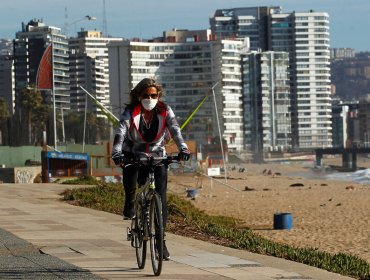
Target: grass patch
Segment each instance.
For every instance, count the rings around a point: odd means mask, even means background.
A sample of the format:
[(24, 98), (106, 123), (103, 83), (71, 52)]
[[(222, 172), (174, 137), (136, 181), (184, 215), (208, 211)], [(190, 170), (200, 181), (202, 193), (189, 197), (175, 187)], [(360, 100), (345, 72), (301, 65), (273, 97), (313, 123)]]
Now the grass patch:
[[(342, 253), (334, 254), (320, 251), (314, 248), (300, 248), (272, 241), (258, 235), (247, 229), (238, 227), (239, 221), (233, 218), (221, 216), (211, 216), (193, 206), (190, 201), (181, 198), (173, 194), (168, 194), (168, 222), (167, 231), (209, 241), (239, 249), (247, 250), (251, 252), (278, 257), (302, 263), (332, 272), (357, 278), (363, 280), (370, 280), (370, 264), (361, 258), (351, 255)], [(63, 199), (75, 205), (82, 206), (118, 214), (121, 214), (124, 196), (122, 184), (105, 183), (97, 181), (96, 186), (86, 188), (70, 189), (63, 192)]]
[(122, 210), (124, 194), (122, 186), (112, 183), (104, 183), (99, 181), (95, 187), (91, 187), (74, 189), (67, 189), (62, 193), (63, 199), (69, 202), (74, 205), (79, 206), (86, 207), (98, 210), (117, 214), (121, 214)]
[(100, 182), (100, 180), (96, 179), (96, 178), (89, 175), (83, 175), (75, 179), (66, 180), (62, 182), (62, 184), (66, 184), (83, 185), (98, 185)]

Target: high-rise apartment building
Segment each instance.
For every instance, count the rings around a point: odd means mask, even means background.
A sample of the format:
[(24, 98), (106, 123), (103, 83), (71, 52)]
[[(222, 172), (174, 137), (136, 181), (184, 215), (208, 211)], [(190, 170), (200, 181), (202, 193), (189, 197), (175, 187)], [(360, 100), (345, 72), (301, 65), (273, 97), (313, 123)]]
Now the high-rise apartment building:
[[(111, 43), (109, 47), (110, 71), (115, 77), (110, 79), (111, 103), (117, 104), (118, 108), (113, 108), (115, 115), (120, 116), (125, 104), (129, 101), (129, 92), (142, 78), (153, 77), (165, 87), (165, 99), (176, 113), (179, 123), (183, 123), (206, 95), (206, 100), (183, 132), (185, 140), (195, 140), (198, 144), (207, 143), (210, 138), (218, 135), (218, 123), (220, 124), (221, 134), (229, 143), (229, 149), (239, 150), (243, 149), (243, 138), (241, 69), (239, 48), (243, 46), (243, 42), (234, 40), (216, 41), (202, 41), (198, 38), (209, 36), (197, 32), (197, 37), (190, 31), (180, 36), (172, 33), (165, 33), (163, 41), (173, 41), (171, 42), (131, 42)], [(219, 122), (217, 122), (215, 107), (217, 107)]]
[(264, 51), (270, 49), (269, 42), (269, 25), (270, 15), (276, 13), (280, 13), (282, 9), (278, 6), (274, 7), (268, 7), (249, 7), (226, 9), (218, 9), (210, 19), (211, 30), (213, 35), (218, 39), (239, 38), (249, 37), (251, 50), (260, 50)]
[(13, 44), (12, 40), (6, 39), (0, 39), (0, 55), (12, 55), (13, 51)]
[(263, 152), (278, 151), (283, 151), (291, 148), (291, 127), (290, 104), (289, 74), (288, 70), (289, 66), (288, 54), (285, 52), (252, 52), (245, 55), (243, 61), (244, 107), (245, 145), (246, 149), (254, 152), (254, 154), (262, 154)]
[(329, 19), (327, 13), (310, 11), (311, 12), (296, 12), (284, 14), (271, 14), (271, 42), (272, 50), (277, 51), (285, 51), (289, 53), (290, 65), (291, 72), (290, 72), (292, 104), (292, 120), (293, 146), (303, 149), (309, 149), (317, 147), (332, 147), (332, 128), (331, 124), (332, 114), (331, 105), (332, 99), (331, 92), (330, 69), (329, 30)]
[(349, 122), (350, 108), (348, 104), (339, 103), (332, 106), (332, 114), (333, 118), (332, 123), (333, 130), (332, 128), (333, 138), (333, 147), (336, 148), (343, 148), (347, 147), (349, 137), (348, 136), (348, 126)]
[(14, 113), (14, 103), (15, 99), (14, 88), (14, 73), (13, 60), (12, 56), (4, 55), (0, 55), (0, 98), (4, 100), (7, 105), (8, 111), (12, 116)]
[(249, 41), (221, 40), (216, 43), (221, 45), (221, 50), (214, 54), (217, 57), (221, 57), (221, 70), (214, 69), (221, 72), (221, 78), (218, 85), (221, 89), (220, 100), (219, 102), (221, 106), (219, 116), (222, 116), (222, 136), (226, 141), (229, 151), (240, 151), (245, 149), (244, 119), (243, 116), (243, 97), (242, 74), (242, 54), (249, 49)]
[[(69, 93), (69, 76), (68, 53), (68, 44), (65, 35), (62, 33), (60, 28), (45, 25), (41, 20), (33, 19), (26, 25), (22, 23), (22, 30), (16, 33), (16, 38), (14, 41), (14, 62), (15, 84), (15, 92), (16, 94), (25, 87), (32, 86), (36, 86), (36, 81), (39, 65), (42, 57), (47, 47), (52, 44), (52, 52), (53, 86), (54, 90), (56, 107), (59, 108), (69, 109), (70, 98)], [(51, 100), (50, 90), (42, 91), (47, 100)]]
[(332, 146), (331, 115), (330, 66), (329, 35), (329, 21), (327, 13), (310, 11), (304, 12), (283, 13), (280, 7), (255, 7), (217, 10), (210, 20), (212, 30), (218, 38), (228, 36), (236, 38), (250, 37), (251, 49), (256, 49), (287, 52), (289, 55), (290, 83), (292, 118), (292, 148), (309, 149), (317, 147), (328, 147)]
[(14, 114), (14, 103), (15, 99), (14, 88), (14, 67), (13, 54), (13, 44), (11, 40), (4, 39), (0, 39), (0, 98), (6, 102), (8, 110), (11, 115)]
[(98, 101), (108, 108), (110, 108), (109, 79), (108, 54), (108, 49), (107, 44), (114, 41), (120, 41), (123, 39), (117, 38), (103, 38), (101, 31), (87, 31), (81, 30), (78, 34), (76, 38), (72, 38), (68, 39), (70, 56), (69, 60), (70, 72), (70, 85), (71, 109), (76, 112), (85, 112), (85, 102), (87, 102), (88, 110), (98, 117), (104, 117), (100, 110), (93, 101), (89, 99), (84, 91), (79, 87), (81, 86), (94, 96)]
[(359, 126), (359, 130), (360, 134), (359, 137), (360, 141), (364, 147), (370, 147), (370, 95), (367, 95), (366, 97), (359, 101), (358, 112)]

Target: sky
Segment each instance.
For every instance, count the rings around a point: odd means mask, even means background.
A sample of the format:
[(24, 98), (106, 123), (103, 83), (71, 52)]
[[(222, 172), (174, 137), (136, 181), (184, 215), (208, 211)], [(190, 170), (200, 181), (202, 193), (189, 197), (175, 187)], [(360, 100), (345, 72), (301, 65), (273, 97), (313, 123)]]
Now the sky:
[[(335, 48), (352, 48), (358, 51), (370, 51), (370, 0), (273, 0), (269, 1), (261, 0), (140, 0), (105, 0), (105, 15), (108, 34), (114, 37), (132, 38), (137, 37), (145, 39), (162, 36), (164, 31), (175, 28), (193, 30), (209, 28), (209, 19), (217, 9), (223, 9), (243, 7), (272, 6), (281, 6), (284, 13), (297, 12), (305, 12), (311, 10), (328, 13), (330, 22), (330, 47)], [(86, 30), (102, 30), (104, 17), (103, 0), (7, 0), (0, 3), (0, 38), (9, 39), (15, 38), (15, 33), (21, 30), (22, 22), (26, 24), (32, 19), (42, 19), (45, 24), (62, 28), (67, 25), (67, 29), (70, 36), (75, 35), (82, 27)], [(87, 21), (85, 15), (96, 17), (95, 21)]]

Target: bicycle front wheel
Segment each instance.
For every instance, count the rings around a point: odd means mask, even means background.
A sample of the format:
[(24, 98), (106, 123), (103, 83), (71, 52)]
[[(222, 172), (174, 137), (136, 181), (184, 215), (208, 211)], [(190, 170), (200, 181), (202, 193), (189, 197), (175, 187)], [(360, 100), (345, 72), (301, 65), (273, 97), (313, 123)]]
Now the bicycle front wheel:
[(162, 207), (161, 200), (158, 194), (154, 193), (151, 200), (150, 204), (149, 217), (149, 228), (150, 246), (152, 266), (154, 275), (158, 276), (161, 274), (163, 259), (163, 247), (164, 231), (163, 226)]
[(139, 269), (143, 269), (145, 266), (147, 247), (147, 241), (144, 237), (145, 233), (145, 220), (142, 203), (138, 202), (136, 208), (136, 216), (133, 220), (132, 223), (133, 241), (136, 253), (136, 257), (138, 266)]

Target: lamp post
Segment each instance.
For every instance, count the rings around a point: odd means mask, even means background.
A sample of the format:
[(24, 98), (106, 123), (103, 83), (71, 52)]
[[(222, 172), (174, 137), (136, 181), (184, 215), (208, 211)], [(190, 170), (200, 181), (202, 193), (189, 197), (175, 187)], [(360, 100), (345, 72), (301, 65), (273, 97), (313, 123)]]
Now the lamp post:
[(216, 98), (215, 94), (214, 89), (218, 84), (220, 82), (216, 82), (212, 87), (212, 91), (214, 102), (215, 109), (217, 122), (219, 135), (220, 141), (221, 150), (222, 154), (223, 164), (224, 166), (225, 182), (227, 182), (227, 173), (225, 159), (224, 151), (223, 146), (221, 131), (220, 126), (218, 112)]
[(69, 34), (68, 33), (68, 27), (72, 25), (74, 25), (74, 30), (76, 33), (76, 24), (79, 22), (87, 20), (88, 21), (95, 21), (96, 19), (97, 18), (89, 15), (86, 15), (86, 16), (80, 19), (78, 19), (70, 23), (66, 23), (65, 28), (65, 33), (68, 39)]

